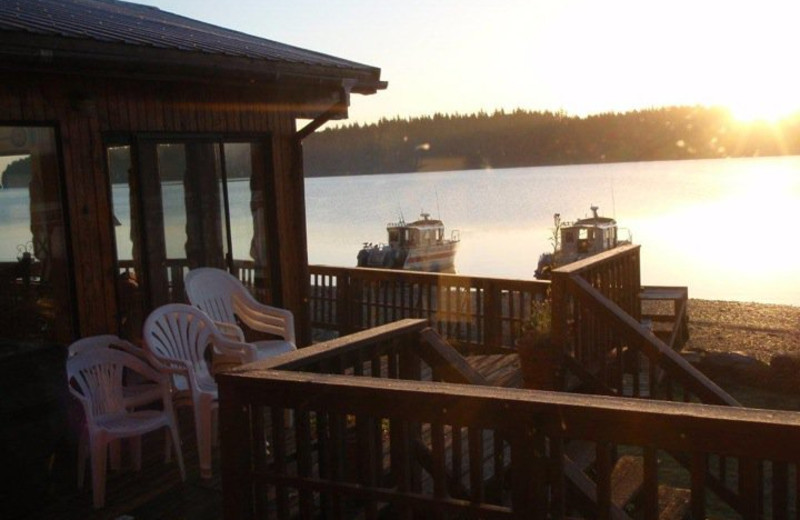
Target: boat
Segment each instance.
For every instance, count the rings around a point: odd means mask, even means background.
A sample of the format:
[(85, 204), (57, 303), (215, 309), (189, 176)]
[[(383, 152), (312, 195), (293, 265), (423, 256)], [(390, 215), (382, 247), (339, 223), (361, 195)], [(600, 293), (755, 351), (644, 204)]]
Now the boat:
[[(573, 222), (561, 222), (560, 214), (556, 213), (554, 217), (554, 226), (552, 241), (555, 251), (542, 253), (539, 258), (535, 276), (539, 280), (549, 280), (553, 269), (588, 257), (631, 242), (630, 232), (623, 228), (619, 228), (615, 219), (598, 215), (599, 206), (591, 206), (592, 217), (580, 219)], [(627, 234), (627, 238), (621, 238), (620, 233)]]
[(439, 272), (455, 272), (454, 263), (457, 247), (460, 240), (459, 230), (452, 230), (449, 238), (445, 238), (445, 227), (441, 220), (430, 218), (430, 214), (422, 212), (419, 220), (407, 224), (402, 217), (398, 222), (387, 224), (388, 243), (365, 243), (357, 256), (357, 267), (366, 267)]

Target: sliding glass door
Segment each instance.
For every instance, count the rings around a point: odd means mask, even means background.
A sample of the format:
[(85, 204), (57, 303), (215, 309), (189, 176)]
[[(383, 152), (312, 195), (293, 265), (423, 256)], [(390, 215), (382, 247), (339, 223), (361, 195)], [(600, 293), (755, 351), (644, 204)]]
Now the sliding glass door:
[(268, 252), (276, 243), (269, 231), (272, 211), (267, 204), (271, 188), (268, 145), (262, 140), (234, 141), (215, 139), (140, 138), (130, 145), (108, 148), (115, 216), (119, 224), (116, 235), (120, 275), (120, 321), (125, 334), (135, 336), (147, 311), (165, 303), (185, 301), (183, 278), (188, 269), (204, 266), (223, 268), (237, 276), (263, 301), (270, 301), (271, 278)]

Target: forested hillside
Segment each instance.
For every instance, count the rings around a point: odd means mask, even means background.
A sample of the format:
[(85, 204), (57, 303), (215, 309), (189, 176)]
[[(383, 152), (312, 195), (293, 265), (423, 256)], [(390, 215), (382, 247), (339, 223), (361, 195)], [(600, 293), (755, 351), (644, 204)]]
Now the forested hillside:
[(545, 165), (783, 155), (800, 154), (800, 117), (796, 116), (775, 124), (763, 122), (742, 123), (735, 121), (725, 109), (700, 107), (670, 107), (657, 109), (596, 115), (582, 118), (568, 116), (562, 113), (517, 111), (463, 116), (436, 115), (423, 118), (383, 120), (376, 124), (347, 126), (320, 131), (304, 140), (304, 162), (306, 176), (323, 176), (486, 168), (500, 168)]

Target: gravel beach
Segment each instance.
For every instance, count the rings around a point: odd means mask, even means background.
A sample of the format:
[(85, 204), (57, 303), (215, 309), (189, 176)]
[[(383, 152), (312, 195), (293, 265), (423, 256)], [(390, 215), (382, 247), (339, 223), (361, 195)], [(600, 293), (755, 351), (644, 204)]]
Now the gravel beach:
[(690, 328), (690, 340), (683, 349), (684, 355), (702, 371), (745, 406), (766, 409), (779, 409), (800, 411), (800, 306), (690, 299), (688, 309)]
[(690, 299), (688, 309), (690, 328), (690, 339), (684, 350), (740, 353), (768, 364), (775, 354), (794, 354), (800, 357), (800, 307), (796, 306), (708, 300)]

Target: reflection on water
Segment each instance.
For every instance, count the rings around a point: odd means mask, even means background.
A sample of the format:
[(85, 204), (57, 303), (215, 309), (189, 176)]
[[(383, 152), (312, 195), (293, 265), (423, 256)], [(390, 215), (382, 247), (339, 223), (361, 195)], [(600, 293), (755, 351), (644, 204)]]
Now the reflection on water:
[(540, 253), (549, 249), (553, 213), (559, 212), (566, 221), (588, 216), (591, 203), (600, 206), (600, 214), (616, 217), (620, 226), (631, 230), (634, 242), (642, 245), (642, 280), (645, 284), (688, 285), (691, 297), (800, 304), (800, 271), (797, 267), (800, 248), (791, 222), (800, 205), (800, 157), (609, 164), (474, 171), (306, 179), (309, 252), (310, 263), (351, 266), (363, 241), (385, 241), (385, 224), (403, 214), (407, 219), (424, 210), (443, 220), (448, 229), (460, 229), (461, 237), (455, 268), (460, 274), (531, 279)]
[[(408, 222), (424, 211), (443, 220), (447, 229), (459, 229), (462, 237), (456, 259), (456, 271), (468, 275), (532, 279), (539, 253), (551, 248), (549, 241), (553, 212), (568, 220), (586, 217), (591, 204), (599, 205), (601, 214), (615, 216), (621, 227), (630, 228), (635, 243), (642, 245), (642, 280), (645, 284), (688, 285), (691, 297), (800, 304), (800, 271), (797, 267), (800, 242), (794, 224), (800, 204), (800, 157), (772, 158), (636, 163), (528, 168), (499, 170), (318, 178), (306, 179), (309, 261), (318, 264), (353, 266), (362, 243), (386, 241), (385, 223), (404, 217)], [(0, 258), (17, 259), (16, 244), (30, 241), (30, 228), (7, 220), (0, 230)], [(236, 234), (252, 233), (244, 183), (232, 181), (232, 226)], [(0, 211), (28, 213), (27, 190), (0, 190)], [(234, 241), (242, 250), (233, 253), (241, 259), (249, 256), (249, 238)], [(117, 237), (129, 237), (128, 221), (117, 227)], [(115, 191), (114, 207), (128, 202)], [(170, 256), (180, 256), (181, 251), (171, 251)]]

